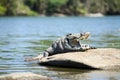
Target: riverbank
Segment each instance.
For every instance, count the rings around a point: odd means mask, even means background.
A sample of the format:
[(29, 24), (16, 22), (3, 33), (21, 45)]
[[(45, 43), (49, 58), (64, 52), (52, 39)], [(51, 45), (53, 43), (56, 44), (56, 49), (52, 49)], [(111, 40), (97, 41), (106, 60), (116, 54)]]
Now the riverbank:
[(119, 4), (120, 6), (120, 1), (118, 0), (105, 1), (103, 0), (102, 1), (96, 0), (84, 0), (86, 1), (78, 0), (43, 0), (45, 1), (41, 0), (8, 0), (10, 1), (6, 0), (2, 1), (2, 0), (0, 2), (0, 16), (33, 16), (42, 15), (42, 14), (44, 15), (51, 16), (57, 13), (58, 14), (63, 14), (69, 16), (76, 16), (83, 15), (91, 13), (93, 14), (97, 13), (101, 13), (105, 15), (120, 15), (120, 8)]

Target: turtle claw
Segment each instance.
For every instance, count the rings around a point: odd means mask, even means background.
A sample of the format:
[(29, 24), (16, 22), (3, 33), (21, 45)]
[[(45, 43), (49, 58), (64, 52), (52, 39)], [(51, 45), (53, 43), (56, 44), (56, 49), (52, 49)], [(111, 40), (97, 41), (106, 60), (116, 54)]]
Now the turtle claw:
[(90, 47), (90, 49), (98, 49), (95, 47)]

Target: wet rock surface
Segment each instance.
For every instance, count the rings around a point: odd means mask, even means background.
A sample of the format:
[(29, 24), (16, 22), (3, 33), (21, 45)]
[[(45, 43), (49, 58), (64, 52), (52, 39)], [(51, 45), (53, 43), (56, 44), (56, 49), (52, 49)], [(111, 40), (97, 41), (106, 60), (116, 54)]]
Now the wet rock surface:
[(20, 72), (18, 73), (13, 73), (5, 75), (0, 76), (0, 80), (53, 80), (49, 78), (48, 77), (36, 74), (29, 72)]

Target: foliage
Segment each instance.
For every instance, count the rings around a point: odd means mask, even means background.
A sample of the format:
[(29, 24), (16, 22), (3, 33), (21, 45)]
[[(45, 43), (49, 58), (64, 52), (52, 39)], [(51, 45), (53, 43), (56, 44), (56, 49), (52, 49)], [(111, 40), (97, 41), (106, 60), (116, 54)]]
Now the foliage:
[(120, 14), (120, 0), (105, 0), (106, 4), (107, 9), (108, 8), (106, 12), (108, 14)]
[(5, 5), (5, 1), (1, 2), (0, 0), (0, 15), (5, 15), (7, 9), (6, 8), (4, 5)]
[(7, 14), (10, 15), (16, 15), (14, 16), (19, 15), (23, 15), (21, 16), (26, 15), (37, 15), (37, 13), (36, 13), (31, 10), (30, 9), (28, 6), (24, 5), (24, 4), (22, 0), (10, 0), (9, 2), (9, 6), (7, 12), (8, 10)]
[(68, 0), (49, 0), (49, 2), (50, 4), (56, 6), (54, 7), (59, 7), (63, 5), (65, 5)]
[(57, 13), (57, 14), (74, 15), (85, 15), (87, 13), (102, 13), (107, 15), (110, 14), (108, 15), (120, 14), (120, 0), (0, 0), (0, 14), (1, 16), (5, 15), (10, 16), (15, 16), (19, 15), (19, 16), (23, 15), (27, 16), (32, 15), (44, 14), (45, 15), (53, 15)]
[(6, 8), (0, 5), (0, 15), (4, 15), (6, 12)]
[(46, 10), (48, 15), (50, 15), (56, 13), (61, 13), (62, 11), (61, 12), (61, 7), (65, 5), (66, 4), (68, 0), (49, 0), (47, 4), (48, 5)]

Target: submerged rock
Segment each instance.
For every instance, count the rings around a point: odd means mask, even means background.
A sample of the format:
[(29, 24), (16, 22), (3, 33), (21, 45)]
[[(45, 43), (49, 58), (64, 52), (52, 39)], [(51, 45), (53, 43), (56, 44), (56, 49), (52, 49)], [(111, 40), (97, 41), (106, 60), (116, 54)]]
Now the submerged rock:
[(51, 79), (45, 76), (40, 75), (29, 72), (22, 72), (18, 73), (14, 73), (1, 76), (0, 75), (0, 80), (51, 80)]
[(57, 55), (50, 56), (46, 58), (43, 58), (40, 62), (39, 60), (39, 64), (44, 65), (52, 66), (63, 67), (79, 68), (82, 69), (120, 69), (120, 51), (119, 49), (107, 48), (97, 48), (99, 49), (95, 49), (89, 50), (85, 52), (72, 52), (60, 54), (55, 54)]

